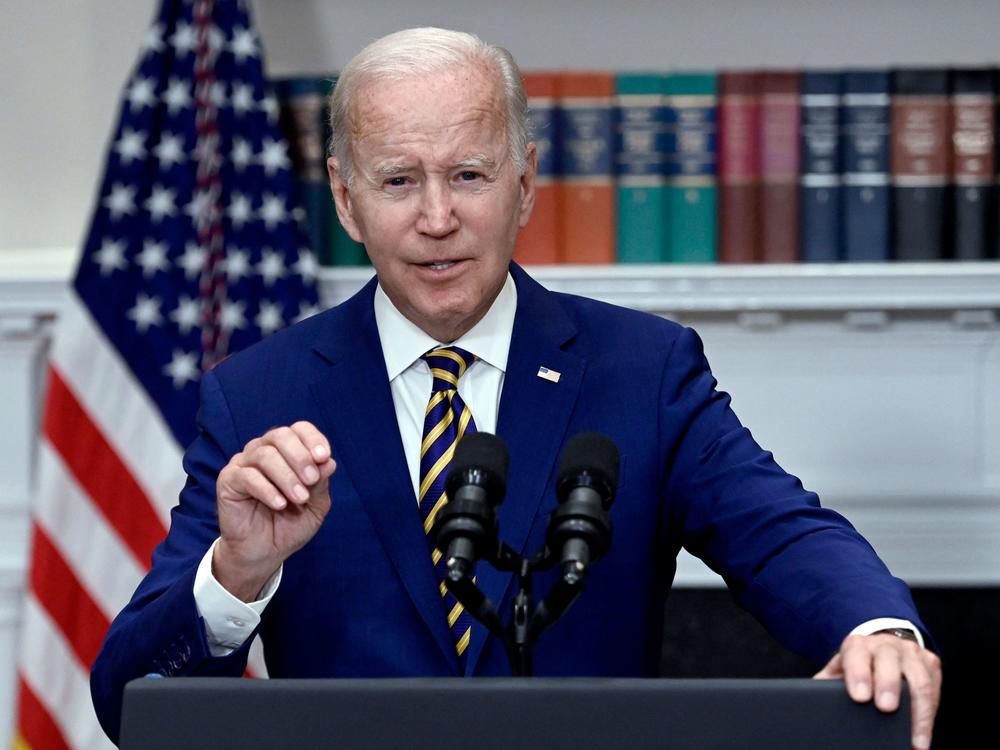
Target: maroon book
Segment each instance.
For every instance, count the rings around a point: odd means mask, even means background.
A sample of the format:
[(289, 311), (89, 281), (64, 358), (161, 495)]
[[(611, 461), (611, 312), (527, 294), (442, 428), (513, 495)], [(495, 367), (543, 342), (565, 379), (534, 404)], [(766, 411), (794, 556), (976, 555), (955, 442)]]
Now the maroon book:
[(719, 261), (733, 263), (753, 263), (761, 260), (759, 186), (761, 176), (759, 119), (761, 74), (756, 72), (723, 71), (719, 76), (718, 143), (719, 197)]
[(760, 202), (761, 210), (760, 244), (761, 259), (765, 262), (792, 263), (799, 259), (799, 233), (800, 113), (800, 73), (791, 71), (774, 71), (764, 73), (761, 78), (760, 121), (760, 152), (761, 174)]

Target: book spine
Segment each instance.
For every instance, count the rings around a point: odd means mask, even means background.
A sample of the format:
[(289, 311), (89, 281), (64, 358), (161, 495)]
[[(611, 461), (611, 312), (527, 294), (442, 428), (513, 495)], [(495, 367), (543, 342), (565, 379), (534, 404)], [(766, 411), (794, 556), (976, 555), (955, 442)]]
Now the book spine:
[(952, 197), (953, 223), (952, 244), (955, 260), (982, 260), (992, 256), (996, 245), (995, 233), (994, 176), (996, 168), (995, 120), (996, 116), (996, 96), (993, 72), (988, 69), (961, 69), (952, 71), (951, 120), (951, 152), (953, 184)]
[[(325, 188), (325, 199), (327, 204), (326, 219), (326, 232), (329, 264), (335, 266), (360, 266), (371, 265), (364, 246), (350, 237), (339, 221), (328, 183)], [(322, 116), (324, 144), (328, 144), (332, 135), (329, 119), (329, 100), (337, 81), (335, 77), (322, 79), (324, 95), (324, 105)]]
[(321, 263), (329, 263), (327, 235), (328, 214), (333, 210), (326, 174), (326, 159), (323, 124), (323, 115), (325, 108), (322, 83), (319, 79), (306, 77), (290, 77), (273, 80), (274, 91), (279, 104), (279, 123), (289, 145), (289, 155), (293, 165), (296, 199), (305, 212), (305, 225), (310, 248)]
[(522, 264), (552, 264), (560, 262), (560, 249), (559, 212), (557, 190), (557, 168), (558, 134), (556, 126), (557, 77), (555, 73), (531, 72), (524, 74), (523, 78), (528, 102), (528, 116), (532, 139), (536, 146), (537, 168), (534, 206), (528, 224), (520, 230), (514, 254), (515, 260)]
[(774, 71), (763, 74), (760, 111), (761, 163), (761, 257), (764, 262), (795, 263), (799, 257), (799, 206), (800, 140), (799, 136), (800, 114), (799, 90), (800, 86), (800, 73), (788, 71)]
[(842, 106), (843, 190), (843, 244), (845, 260), (856, 262), (879, 262), (889, 260), (891, 243), (890, 238), (890, 80), (888, 72), (876, 70), (859, 70), (844, 73)]
[(612, 111), (613, 79), (610, 73), (565, 72), (558, 76), (559, 102), (557, 112), (560, 176), (558, 195), (562, 260), (568, 263), (613, 263), (616, 257), (615, 240), (615, 199), (613, 179), (613, 141), (614, 131)]
[(841, 79), (839, 72), (807, 72), (802, 75), (801, 118), (801, 156), (802, 170), (800, 190), (800, 251), (802, 260), (808, 262), (833, 262), (843, 259), (842, 236), (840, 126)]
[(759, 140), (760, 74), (749, 72), (722, 72), (719, 77), (719, 236), (719, 261), (731, 263), (751, 263), (760, 261), (760, 210), (759, 201), (760, 155)]
[(946, 244), (947, 199), (949, 172), (948, 72), (942, 69), (902, 69), (893, 72), (891, 130), (891, 164), (893, 195), (893, 257), (898, 260), (923, 261), (942, 259), (948, 255)]
[(666, 77), (667, 105), (666, 109), (667, 137), (666, 147), (667, 161), (666, 216), (668, 236), (668, 260), (674, 262), (713, 263), (717, 258), (717, 75), (709, 73), (674, 73)]
[(617, 260), (626, 263), (656, 263), (665, 260), (666, 245), (664, 140), (665, 136), (663, 76), (651, 73), (619, 74), (615, 80), (615, 173), (617, 184)]

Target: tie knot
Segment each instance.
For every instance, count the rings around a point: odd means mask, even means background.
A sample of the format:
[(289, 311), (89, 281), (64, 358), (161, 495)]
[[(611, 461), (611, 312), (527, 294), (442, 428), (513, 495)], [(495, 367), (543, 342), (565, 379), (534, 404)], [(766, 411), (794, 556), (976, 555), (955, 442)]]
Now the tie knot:
[(475, 355), (458, 347), (452, 346), (434, 349), (421, 356), (429, 365), (433, 378), (433, 391), (456, 390), (459, 380), (467, 369), (476, 359)]

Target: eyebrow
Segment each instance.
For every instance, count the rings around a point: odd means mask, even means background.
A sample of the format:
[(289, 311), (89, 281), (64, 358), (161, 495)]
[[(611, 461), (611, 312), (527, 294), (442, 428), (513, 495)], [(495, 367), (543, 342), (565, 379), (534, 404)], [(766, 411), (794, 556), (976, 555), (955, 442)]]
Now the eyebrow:
[(485, 155), (479, 154), (460, 161), (456, 165), (456, 167), (463, 168), (482, 168), (490, 170), (495, 169), (497, 165), (495, 160)]

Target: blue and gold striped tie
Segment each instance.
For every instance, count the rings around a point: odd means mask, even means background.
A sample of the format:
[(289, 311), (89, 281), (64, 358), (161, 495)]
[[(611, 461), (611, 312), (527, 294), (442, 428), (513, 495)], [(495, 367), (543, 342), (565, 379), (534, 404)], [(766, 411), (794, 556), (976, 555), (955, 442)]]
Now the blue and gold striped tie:
[[(448, 467), (458, 442), (464, 434), (477, 431), (469, 408), (462, 400), (457, 391), (458, 381), (475, 359), (474, 355), (458, 347), (451, 346), (432, 350), (421, 357), (429, 364), (433, 378), (431, 395), (425, 414), (420, 460), (419, 510), (424, 521), (424, 532), (429, 534), (438, 512), (446, 502), (445, 481)], [(471, 617), (445, 586), (446, 565), (441, 551), (435, 548), (432, 552), (432, 559), (438, 576), (448, 622), (455, 638), (457, 655), (462, 658), (469, 644), (471, 632)]]

